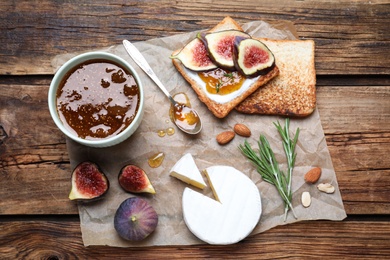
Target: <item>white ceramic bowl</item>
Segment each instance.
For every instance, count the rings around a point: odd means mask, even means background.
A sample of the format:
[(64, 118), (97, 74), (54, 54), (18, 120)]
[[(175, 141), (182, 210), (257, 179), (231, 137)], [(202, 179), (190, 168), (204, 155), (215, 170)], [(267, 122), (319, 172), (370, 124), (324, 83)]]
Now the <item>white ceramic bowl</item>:
[[(144, 98), (143, 87), (138, 75), (132, 66), (125, 60), (115, 55), (104, 52), (89, 52), (87, 53), (81, 54), (69, 60), (63, 65), (60, 68), (56, 73), (50, 85), (48, 96), (48, 104), (51, 115), (56, 125), (66, 136), (81, 144), (92, 147), (106, 147), (115, 145), (125, 140), (133, 134), (141, 123), (144, 111)], [(67, 73), (70, 70), (79, 64), (92, 59), (103, 59), (112, 61), (124, 67), (132, 74), (136, 81), (140, 92), (139, 107), (136, 116), (128, 127), (118, 134), (107, 138), (89, 140), (81, 138), (71, 132), (65, 127), (58, 114), (56, 102), (56, 96), (57, 90), (63, 78)]]

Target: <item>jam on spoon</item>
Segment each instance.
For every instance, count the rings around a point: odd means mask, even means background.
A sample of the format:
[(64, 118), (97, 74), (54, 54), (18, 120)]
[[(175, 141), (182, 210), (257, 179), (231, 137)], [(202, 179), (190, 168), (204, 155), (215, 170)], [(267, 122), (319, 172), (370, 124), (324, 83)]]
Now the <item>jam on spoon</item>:
[(201, 120), (197, 112), (192, 108), (178, 102), (174, 100), (167, 90), (163, 85), (154, 72), (148, 63), (143, 56), (135, 46), (128, 41), (124, 39), (123, 44), (126, 50), (131, 57), (144, 71), (155, 83), (163, 92), (168, 98), (172, 104), (175, 108), (175, 116), (176, 120), (174, 122), (178, 127), (182, 131), (189, 134), (196, 134), (200, 132), (202, 128)]

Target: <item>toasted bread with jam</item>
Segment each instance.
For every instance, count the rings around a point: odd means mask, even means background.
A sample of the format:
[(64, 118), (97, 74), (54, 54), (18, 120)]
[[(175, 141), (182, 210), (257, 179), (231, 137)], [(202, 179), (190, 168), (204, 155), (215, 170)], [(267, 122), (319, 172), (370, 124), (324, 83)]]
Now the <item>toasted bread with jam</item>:
[[(273, 78), (278, 75), (279, 71), (276, 65), (273, 69), (266, 74), (261, 76), (243, 92), (239, 95), (233, 98), (227, 102), (218, 102), (210, 98), (205, 91), (205, 87), (201, 86), (201, 81), (194, 79), (197, 77), (197, 73), (190, 71), (184, 67), (180, 60), (176, 59), (172, 59), (173, 64), (176, 68), (191, 86), (198, 96), (198, 97), (208, 108), (216, 117), (221, 118), (225, 117), (240, 103), (247, 97), (255, 91), (260, 87), (269, 81)], [(230, 17), (226, 17), (226, 18), (208, 32), (216, 32), (228, 30), (238, 30), (243, 31), (240, 25)], [(171, 56), (174, 56), (181, 51), (180, 49), (173, 52)]]
[[(310, 114), (314, 111), (316, 104), (316, 89), (315, 91), (316, 77), (314, 63), (314, 41), (308, 40), (275, 40), (262, 38), (258, 40), (265, 44), (271, 51), (275, 58), (275, 66), (265, 74), (253, 79), (245, 79), (251, 84), (233, 98), (227, 101), (221, 102), (210, 97), (196, 72), (186, 69), (178, 59), (171, 59), (175, 67), (191, 86), (200, 99), (217, 118), (224, 118), (234, 109), (242, 113), (294, 116), (302, 117)], [(242, 27), (234, 20), (229, 17), (227, 17), (209, 31), (210, 33), (228, 30), (238, 30), (243, 31)], [(175, 50), (172, 55), (173, 56), (180, 52), (180, 50)]]

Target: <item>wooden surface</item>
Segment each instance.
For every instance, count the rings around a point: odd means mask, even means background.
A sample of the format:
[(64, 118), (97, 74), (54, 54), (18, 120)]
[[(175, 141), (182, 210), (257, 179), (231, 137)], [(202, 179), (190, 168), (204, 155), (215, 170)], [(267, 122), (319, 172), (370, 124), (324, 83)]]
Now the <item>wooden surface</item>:
[[(246, 258), (250, 259), (305, 258), (346, 258), (383, 259), (390, 258), (390, 21), (390, 1), (251, 1), (247, 0), (205, 1), (55, 1), (5, 1), (0, 2), (0, 235), (0, 259), (67, 259), (126, 258), (137, 259), (176, 258)], [(231, 246), (196, 246), (139, 248), (83, 247), (77, 208), (67, 197), (70, 187), (70, 165), (64, 137), (54, 125), (47, 108), (47, 91), (54, 72), (50, 61), (58, 54), (78, 52), (120, 44), (123, 39), (138, 41), (209, 28), (226, 16), (230, 16), (241, 23), (260, 19), (275, 25), (280, 19), (293, 22), (301, 38), (312, 39), (316, 42), (317, 100), (322, 123), (348, 217), (343, 222), (321, 221), (302, 222), (275, 228)]]

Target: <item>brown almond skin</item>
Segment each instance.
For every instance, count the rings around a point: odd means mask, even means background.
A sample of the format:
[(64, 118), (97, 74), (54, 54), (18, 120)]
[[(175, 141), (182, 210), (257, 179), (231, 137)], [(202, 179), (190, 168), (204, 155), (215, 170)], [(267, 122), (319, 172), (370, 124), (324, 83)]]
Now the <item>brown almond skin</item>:
[(321, 169), (322, 168), (316, 167), (314, 168), (313, 168), (306, 173), (304, 177), (305, 182), (313, 184), (317, 182), (319, 179), (321, 175)]
[(251, 131), (246, 125), (242, 124), (235, 124), (234, 128), (234, 132), (239, 135), (245, 137), (250, 137), (251, 135)]
[(217, 135), (216, 140), (220, 145), (224, 145), (230, 142), (235, 136), (235, 132), (231, 131), (224, 131)]

